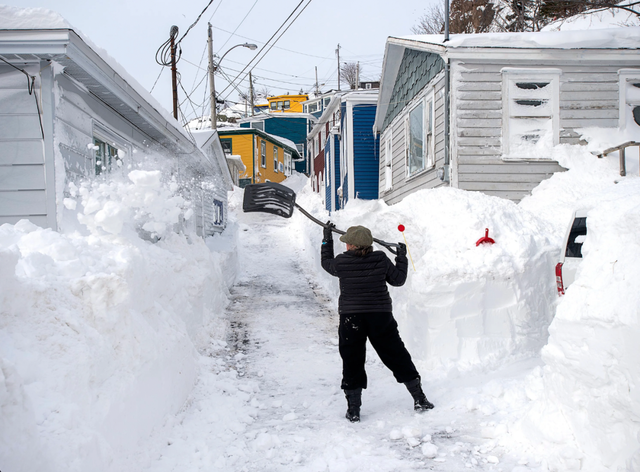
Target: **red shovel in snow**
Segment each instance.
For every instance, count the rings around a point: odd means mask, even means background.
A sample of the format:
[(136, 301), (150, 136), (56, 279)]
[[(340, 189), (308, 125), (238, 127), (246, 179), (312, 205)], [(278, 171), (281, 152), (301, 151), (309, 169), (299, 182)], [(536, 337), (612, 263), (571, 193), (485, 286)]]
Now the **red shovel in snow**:
[(489, 230), (487, 227), (485, 230), (485, 236), (481, 238), (476, 242), (476, 246), (478, 246), (481, 244), (494, 244), (495, 242), (493, 239), (488, 236), (489, 232)]

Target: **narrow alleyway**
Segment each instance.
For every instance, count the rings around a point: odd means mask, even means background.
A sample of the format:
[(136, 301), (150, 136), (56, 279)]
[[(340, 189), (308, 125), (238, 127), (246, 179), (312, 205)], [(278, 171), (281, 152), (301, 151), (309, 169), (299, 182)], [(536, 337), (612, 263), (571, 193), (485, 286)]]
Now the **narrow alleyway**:
[(152, 472), (177, 471), (306, 471), (507, 470), (514, 468), (496, 468), (491, 444), (468, 438), (468, 425), (451, 420), (461, 408), (461, 402), (443, 402), (442, 386), (430, 388), (437, 409), (420, 415), (413, 412), (411, 399), (404, 386), (397, 383), (371, 350), (368, 361), (370, 388), (363, 393), (362, 423), (350, 425), (344, 417), (345, 399), (339, 387), (341, 367), (337, 344), (337, 322), (336, 303), (315, 286), (313, 275), (305, 272), (299, 263), (299, 248), (292, 247), (288, 220), (254, 214), (241, 216), (239, 256), (242, 272), (231, 292), (231, 301), (226, 313), (226, 343), (213, 343), (202, 358), (203, 371), (186, 407), (164, 431), (157, 432), (155, 442), (140, 460)]

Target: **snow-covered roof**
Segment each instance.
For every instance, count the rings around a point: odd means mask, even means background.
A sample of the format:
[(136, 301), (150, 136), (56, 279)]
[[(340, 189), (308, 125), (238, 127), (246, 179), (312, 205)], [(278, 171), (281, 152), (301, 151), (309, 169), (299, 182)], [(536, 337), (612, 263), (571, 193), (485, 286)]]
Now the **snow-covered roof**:
[(585, 30), (503, 33), (460, 34), (450, 35), (449, 41), (444, 42), (444, 35), (414, 35), (395, 38), (389, 37), (390, 42), (396, 39), (417, 43), (425, 43), (448, 49), (459, 48), (490, 48), (545, 49), (549, 48), (560, 49), (636, 49), (640, 48), (640, 27), (626, 27), (622, 28), (591, 29)]
[(53, 60), (62, 65), (67, 73), (94, 92), (99, 93), (100, 99), (113, 108), (158, 142), (177, 143), (184, 149), (191, 149), (190, 138), (170, 113), (135, 79), (113, 58), (104, 50), (95, 45), (91, 40), (57, 13), (44, 8), (18, 8), (0, 4), (0, 55), (8, 61), (43, 60)]

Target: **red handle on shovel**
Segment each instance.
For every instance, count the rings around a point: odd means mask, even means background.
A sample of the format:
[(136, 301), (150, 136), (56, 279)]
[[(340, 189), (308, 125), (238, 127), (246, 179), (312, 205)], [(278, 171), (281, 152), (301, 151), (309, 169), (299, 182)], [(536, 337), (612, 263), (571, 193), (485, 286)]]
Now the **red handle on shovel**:
[(488, 236), (489, 233), (489, 229), (487, 227), (485, 230), (485, 236), (481, 238), (476, 242), (476, 246), (478, 246), (481, 244), (487, 243), (488, 244), (494, 244), (495, 242), (493, 239)]

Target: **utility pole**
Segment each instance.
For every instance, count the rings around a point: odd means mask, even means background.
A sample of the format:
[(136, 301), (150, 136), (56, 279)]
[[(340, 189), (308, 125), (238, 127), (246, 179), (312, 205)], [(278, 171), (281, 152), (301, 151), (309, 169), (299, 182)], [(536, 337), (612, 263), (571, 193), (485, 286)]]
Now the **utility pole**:
[(214, 79), (215, 67), (213, 59), (213, 48), (212, 27), (211, 23), (208, 23), (208, 44), (209, 66), (209, 78), (210, 82), (211, 102), (211, 129), (217, 129), (217, 113), (216, 108), (217, 104), (215, 94), (215, 83)]
[(340, 84), (341, 80), (340, 75), (340, 44), (338, 43), (336, 51), (338, 64), (338, 91), (340, 91)]
[(173, 115), (176, 120), (178, 119), (178, 108), (177, 85), (177, 77), (176, 54), (176, 47), (175, 38), (178, 33), (178, 27), (174, 25), (171, 28), (170, 37), (171, 41), (170, 45), (171, 51), (171, 62), (172, 80), (173, 102)]
[(249, 91), (250, 95), (251, 115), (252, 116), (254, 116), (254, 96), (253, 87), (252, 74), (250, 70), (249, 75), (249, 79), (250, 89)]

